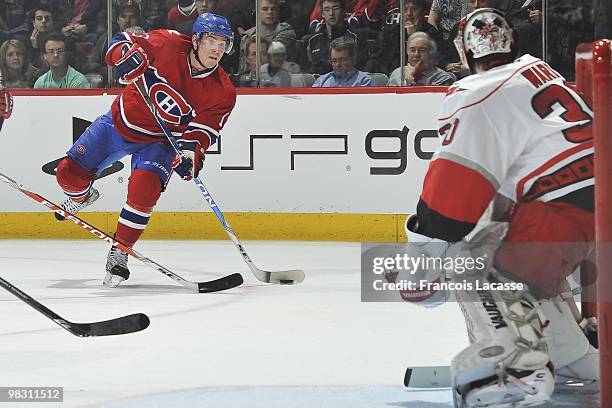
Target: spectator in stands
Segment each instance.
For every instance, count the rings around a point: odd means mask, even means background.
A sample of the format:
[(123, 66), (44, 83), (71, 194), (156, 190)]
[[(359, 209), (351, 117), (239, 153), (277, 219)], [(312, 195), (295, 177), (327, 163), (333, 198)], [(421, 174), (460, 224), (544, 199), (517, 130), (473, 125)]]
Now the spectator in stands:
[[(439, 51), (444, 62), (445, 66), (443, 66), (444, 70), (454, 75), (458, 79), (460, 79), (471, 74), (469, 67), (463, 64), (461, 60), (453, 40), (457, 37), (460, 22), (457, 22), (451, 31), (448, 41), (444, 41)], [(496, 0), (468, 0), (468, 14), (479, 8), (496, 8), (497, 3)]]
[[(400, 29), (399, 14), (397, 18), (389, 19), (389, 23), (385, 24), (379, 34), (377, 41), (380, 54), (377, 58), (371, 60), (376, 62), (373, 66), (366, 68), (370, 72), (382, 72), (387, 74), (400, 65)], [(406, 0), (404, 12), (404, 26), (405, 40), (414, 33), (418, 31), (427, 33), (436, 43), (439, 50), (443, 44), (442, 36), (436, 28), (427, 22), (425, 17), (427, 12), (427, 4), (426, 0)], [(404, 45), (401, 48), (405, 49)]]
[(70, 44), (62, 34), (57, 33), (53, 33), (49, 35), (41, 46), (44, 50), (44, 58), (49, 67), (49, 71), (41, 76), (34, 84), (34, 88), (89, 88), (90, 85), (86, 77), (68, 64), (68, 60), (70, 52), (68, 48)]
[(441, 32), (442, 36), (445, 41), (452, 40), (450, 37), (450, 33), (454, 25), (463, 17), (468, 14), (468, 0), (433, 0), (431, 8), (429, 12), (428, 22), (435, 27)]
[(46, 5), (40, 5), (33, 9), (33, 28), (29, 37), (28, 50), (32, 64), (42, 70), (46, 69), (42, 47), (39, 47), (40, 43), (44, 41), (46, 36), (52, 32), (54, 28), (54, 22), (52, 9)]
[[(93, 1), (87, 0), (73, 0), (73, 14), (71, 19), (60, 31), (68, 38), (74, 41), (79, 41), (88, 33), (88, 27), (82, 20), (85, 13), (90, 7), (93, 7)], [(101, 2), (97, 2), (98, 5)]]
[(157, 29), (167, 28), (167, 18), (169, 7), (166, 0), (119, 0), (119, 5), (132, 4), (138, 5), (141, 11), (142, 22), (142, 27), (149, 31)]
[(12, 38), (16, 38), (25, 43), (29, 32), (28, 22), (26, 18), (27, 7), (26, 6), (27, 0), (14, 0), (10, 1), (0, 1), (0, 43)]
[(357, 45), (352, 39), (344, 37), (338, 37), (331, 42), (331, 56), (330, 60), (333, 71), (319, 77), (312, 86), (315, 87), (345, 87), (368, 86), (373, 86), (372, 80), (366, 73), (356, 69), (357, 57)]
[(54, 28), (54, 24), (53, 15), (52, 9), (45, 5), (41, 5), (34, 9), (33, 20), (33, 29), (30, 35), (30, 43), (32, 48), (38, 50), (39, 48), (39, 38), (42, 34), (52, 32)]
[(388, 86), (410, 86), (419, 85), (423, 86), (430, 85), (451, 85), (455, 80), (454, 75), (443, 70), (437, 67), (436, 54), (437, 56), (437, 46), (435, 42), (428, 34), (421, 32), (416, 32), (411, 35), (407, 42), (407, 56), (408, 63), (404, 68), (404, 81), (401, 80), (401, 67), (399, 67), (391, 73)]
[(605, 38), (612, 39), (612, 5), (609, 0), (594, 0), (593, 6), (594, 26), (594, 40)]
[[(491, 7), (500, 10), (506, 17), (506, 19), (513, 28), (515, 36), (518, 40), (518, 46), (517, 57), (527, 53), (542, 59), (542, 15), (541, 8), (542, 4), (540, 1), (536, 1), (528, 7), (523, 7), (524, 2), (520, 1), (500, 0), (484, 0)], [(480, 4), (483, 0), (478, 0), (479, 4), (478, 8), (484, 7)], [(579, 28), (584, 30), (584, 27)], [(551, 31), (556, 33), (558, 31)]]
[(32, 88), (36, 79), (38, 76), (39, 70), (30, 64), (28, 52), (24, 44), (20, 40), (12, 39), (4, 42), (0, 47), (0, 70), (3, 74), (4, 83), (7, 88)]
[(368, 49), (366, 40), (361, 36), (352, 31), (344, 20), (346, 3), (345, 0), (323, 0), (321, 3), (321, 12), (323, 16), (323, 24), (319, 25), (314, 34), (306, 35), (303, 40), (305, 49), (304, 52), (306, 56), (303, 63), (306, 72), (321, 74), (329, 72), (332, 68), (330, 64), (330, 44), (335, 38), (344, 37), (350, 39), (357, 44), (358, 55), (357, 56), (357, 67), (362, 68), (366, 63), (368, 56)]
[[(260, 37), (265, 38), (271, 43), (273, 41), (279, 41), (284, 44), (287, 50), (288, 60), (295, 60), (295, 51), (296, 35), (294, 30), (289, 24), (279, 21), (279, 15), (280, 11), (279, 4), (279, 0), (259, 0), (259, 15), (260, 19), (259, 24), (251, 28), (244, 33), (242, 40), (246, 42), (247, 38), (255, 35), (256, 31)], [(240, 63), (241, 67), (246, 67), (246, 57), (245, 47), (241, 45), (241, 54)]]
[[(593, 21), (589, 18), (590, 14), (588, 10), (591, 2), (586, 0), (558, 0), (552, 3), (548, 2), (547, 28), (549, 33), (548, 40), (547, 61), (552, 67), (569, 81), (573, 81), (575, 72), (575, 49), (580, 42), (593, 42)], [(593, 16), (597, 18), (605, 18), (601, 8), (602, 2), (597, 9), (599, 15)], [(525, 35), (519, 31), (519, 41), (523, 40)], [(519, 42), (519, 51), (523, 53), (523, 45)], [(605, 7), (610, 7), (608, 0)], [(539, 41), (541, 45), (541, 36), (539, 36)], [(511, 24), (515, 24), (514, 19)]]
[(284, 6), (281, 10), (281, 21), (285, 21), (293, 27), (296, 33), (296, 38), (299, 39), (303, 38), (307, 34), (312, 32), (309, 31), (310, 13), (317, 0), (293, 0), (285, 2)]
[[(371, 27), (377, 29), (386, 12), (399, 6), (399, 0), (347, 0), (345, 8), (348, 14), (343, 17), (350, 27), (354, 29), (358, 27)], [(322, 22), (322, 5), (320, 0), (318, 0), (310, 15), (310, 32), (314, 32)]]
[(168, 13), (168, 27), (185, 34), (191, 35), (193, 23), (198, 16), (206, 12), (216, 12), (215, 8), (217, 4), (218, 0), (179, 0), (176, 5), (171, 8)]
[[(86, 74), (98, 74), (102, 76), (104, 83), (107, 79), (108, 71), (104, 60), (108, 46), (107, 43), (107, 35), (105, 31), (98, 39), (91, 52), (86, 56), (86, 60), (82, 65), (81, 70)], [(115, 20), (117, 31), (113, 33), (126, 31), (130, 27), (138, 27), (141, 20), (140, 6), (137, 3), (127, 2), (115, 9), (117, 13)]]
[(270, 45), (267, 51), (269, 62), (271, 66), (275, 67), (279, 67), (290, 73), (301, 73), (300, 67), (296, 62), (287, 61), (287, 57), (286, 48), (282, 43), (277, 41), (273, 41)]
[[(244, 44), (246, 49), (246, 68), (238, 75), (238, 79), (235, 84), (237, 87), (258, 87), (256, 72), (257, 72), (257, 49), (256, 38), (252, 36), (253, 37), (248, 37)], [(260, 47), (259, 51), (260, 57), (260, 62), (262, 66), (268, 63), (268, 56), (267, 51), (271, 43), (266, 38), (260, 38)]]
[(286, 47), (280, 42), (274, 41), (268, 48), (267, 52), (269, 64), (262, 64), (260, 73), (261, 87), (291, 87), (291, 73), (300, 73), (300, 66), (293, 62), (286, 61)]

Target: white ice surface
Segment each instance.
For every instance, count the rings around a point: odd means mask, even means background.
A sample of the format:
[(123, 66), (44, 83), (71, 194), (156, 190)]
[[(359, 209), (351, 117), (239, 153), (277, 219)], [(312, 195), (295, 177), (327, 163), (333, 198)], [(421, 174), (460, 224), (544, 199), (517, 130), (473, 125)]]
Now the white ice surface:
[(195, 294), (133, 258), (129, 261), (132, 277), (116, 290), (101, 287), (108, 246), (98, 241), (0, 240), (0, 275), (71, 322), (91, 322), (143, 311), (151, 318), (151, 326), (141, 333), (103, 338), (76, 338), (7, 292), (0, 289), (0, 386), (64, 386), (64, 403), (20, 404), (16, 407), (139, 407), (274, 408), (281, 407), (378, 408), (401, 407), (429, 408), (450, 406), (450, 392), (405, 392), (401, 385), (407, 365), (447, 365), (454, 354), (467, 345), (463, 319), (455, 303), (429, 310), (399, 303), (361, 303), (360, 298), (360, 246), (354, 243), (270, 242), (245, 242), (246, 249), (259, 267), (270, 270), (300, 268), (306, 271), (306, 281), (293, 287), (261, 284), (250, 273), (232, 243), (215, 241), (141, 241), (138, 250), (189, 280), (209, 280), (234, 272), (241, 272), (246, 280), (241, 287), (215, 294)]

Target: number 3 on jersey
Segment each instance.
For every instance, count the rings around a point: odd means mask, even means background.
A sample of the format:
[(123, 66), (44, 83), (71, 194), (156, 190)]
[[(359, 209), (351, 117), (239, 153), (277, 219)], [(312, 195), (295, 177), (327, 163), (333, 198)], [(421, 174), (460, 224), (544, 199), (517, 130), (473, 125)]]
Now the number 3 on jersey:
[[(581, 143), (592, 139), (592, 115), (590, 112), (590, 108), (585, 101), (572, 91), (566, 87), (556, 84), (551, 84), (535, 95), (532, 99), (532, 106), (535, 112), (543, 119), (553, 114), (555, 108), (555, 104), (559, 104), (565, 111), (558, 116), (563, 120), (570, 123), (581, 122), (585, 123), (573, 126), (562, 131), (567, 141), (574, 143)], [(584, 109), (587, 107), (588, 111)]]

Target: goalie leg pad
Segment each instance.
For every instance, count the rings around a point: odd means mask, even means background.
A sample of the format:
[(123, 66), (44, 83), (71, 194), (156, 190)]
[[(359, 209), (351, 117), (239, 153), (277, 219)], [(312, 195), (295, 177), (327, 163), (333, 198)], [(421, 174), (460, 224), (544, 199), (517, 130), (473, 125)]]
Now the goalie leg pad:
[(451, 365), (451, 374), (454, 394), (456, 399), (461, 400), (461, 406), (471, 407), (498, 406), (510, 406), (520, 400), (523, 407), (549, 400), (554, 388), (554, 377), (546, 347), (546, 341), (542, 335), (537, 305), (530, 301), (525, 294), (509, 292), (477, 290), (463, 290), (454, 292), (464, 314), (471, 344), (453, 359)]
[(549, 344), (550, 356), (556, 370), (557, 382), (565, 382), (570, 381), (591, 383), (599, 380), (599, 352), (591, 346), (585, 334), (576, 321), (568, 302), (574, 302), (573, 298), (569, 297), (565, 301), (560, 296), (541, 302), (541, 309), (546, 322), (544, 333), (550, 339)]

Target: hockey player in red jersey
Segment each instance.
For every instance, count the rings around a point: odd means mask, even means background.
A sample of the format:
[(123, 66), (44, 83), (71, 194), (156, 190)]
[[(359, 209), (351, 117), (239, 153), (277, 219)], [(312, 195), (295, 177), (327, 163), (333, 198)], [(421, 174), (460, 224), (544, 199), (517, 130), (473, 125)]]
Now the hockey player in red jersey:
[[(131, 171), (126, 202), (119, 216), (115, 238), (129, 246), (133, 246), (144, 231), (155, 206), (173, 171), (186, 181), (197, 176), (202, 167), (206, 150), (215, 143), (235, 104), (236, 92), (227, 75), (218, 64), (224, 54), (231, 51), (233, 40), (232, 28), (225, 17), (205, 12), (195, 20), (191, 37), (169, 30), (158, 30), (143, 34), (119, 33), (114, 37), (106, 54), (106, 63), (114, 68), (119, 82), (128, 85), (112, 104), (111, 111), (95, 120), (67, 153), (67, 157), (58, 164), (56, 179), (68, 198), (61, 204), (62, 208), (72, 213), (78, 212), (98, 199), (100, 193), (92, 186), (97, 176), (107, 167), (122, 157), (131, 154)], [(104, 286), (112, 287), (129, 278), (126, 253), (112, 246), (107, 258)], [(178, 160), (174, 152), (133, 82), (141, 79), (161, 118), (177, 140), (187, 159)]]
[[(491, 284), (522, 283), (527, 290), (471, 290), (469, 286), (453, 292), (465, 316), (471, 344), (452, 360), (451, 371), (456, 407), (496, 406), (530, 406), (549, 400), (557, 380), (594, 381), (598, 379), (598, 357), (578, 324), (572, 297), (565, 287), (565, 279), (591, 252), (594, 239), (594, 217), (593, 145), (591, 135), (592, 110), (565, 79), (543, 61), (529, 55), (516, 59), (512, 31), (501, 13), (493, 9), (478, 9), (461, 20), (457, 43), (461, 55), (474, 74), (450, 86), (442, 105), (438, 120), (440, 146), (429, 165), (416, 213), (405, 222), (410, 247), (415, 256), (433, 256), (482, 255), (490, 261), (477, 277), (453, 272), (421, 271), (430, 282), (441, 281), (461, 282), (476, 278)], [(505, 223), (492, 223), (467, 239), (497, 194), (513, 204), (505, 215)]]

